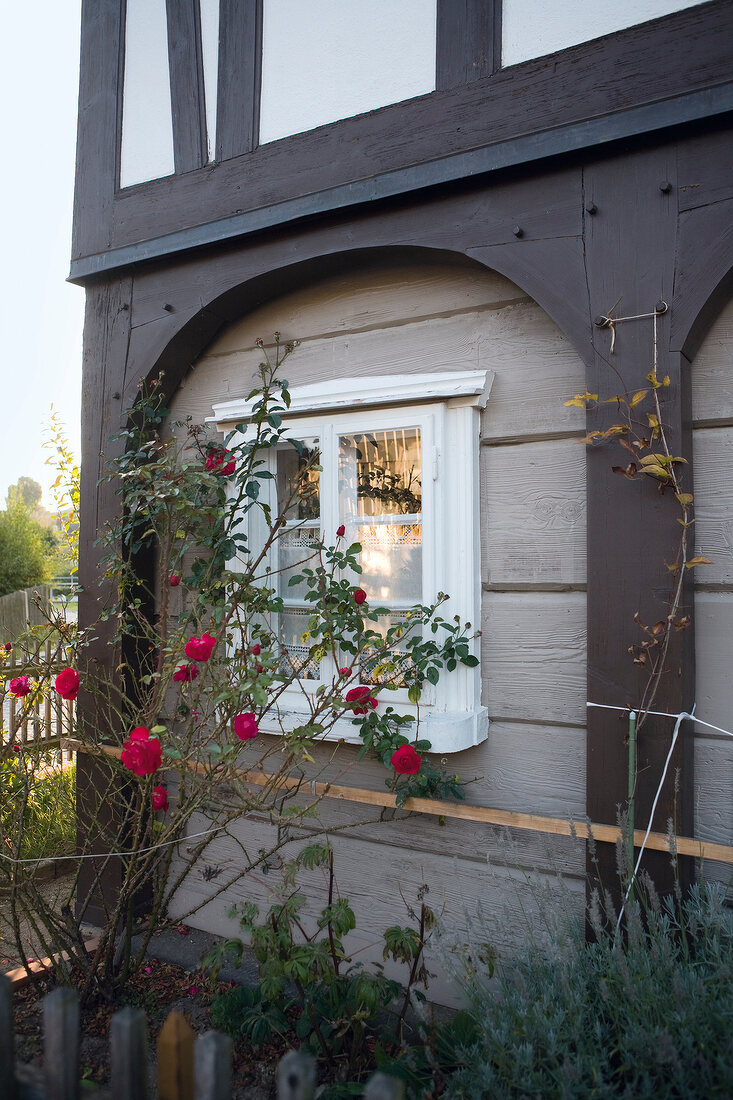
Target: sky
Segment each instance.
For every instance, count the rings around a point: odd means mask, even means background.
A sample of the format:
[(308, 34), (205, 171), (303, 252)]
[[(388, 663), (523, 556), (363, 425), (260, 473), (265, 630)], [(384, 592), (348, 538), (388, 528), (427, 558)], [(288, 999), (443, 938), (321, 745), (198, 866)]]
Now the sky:
[(0, 0), (0, 279), (0, 396), (2, 412), (2, 441), (0, 445), (0, 508), (4, 507), (8, 487), (22, 475), (31, 476), (43, 486), (43, 505), (54, 510), (50, 486), (56, 475), (44, 462), (49, 453), (42, 448), (53, 406), (65, 424), (68, 440), (78, 457), (80, 449), (81, 364), (84, 290), (65, 281), (69, 271), (78, 89), (81, 0)]

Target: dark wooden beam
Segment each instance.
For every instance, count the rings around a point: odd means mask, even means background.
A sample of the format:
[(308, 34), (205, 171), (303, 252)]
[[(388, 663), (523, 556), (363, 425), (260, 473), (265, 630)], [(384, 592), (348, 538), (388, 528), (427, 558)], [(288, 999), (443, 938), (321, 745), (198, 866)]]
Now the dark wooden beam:
[[(88, 288), (84, 332), (81, 482), (79, 548), (79, 629), (91, 629), (91, 641), (82, 651), (80, 670), (82, 685), (78, 699), (78, 720), (84, 737), (96, 741), (121, 730), (110, 728), (115, 708), (106, 706), (107, 690), (120, 656), (111, 642), (115, 623), (99, 618), (111, 593), (99, 563), (105, 549), (98, 544), (107, 523), (112, 522), (119, 512), (119, 498), (112, 483), (99, 481), (105, 469), (105, 459), (116, 445), (109, 439), (120, 427), (130, 331), (132, 279), (126, 277)], [(77, 839), (81, 851), (108, 851), (111, 825), (106, 796), (110, 772), (92, 756), (80, 753), (77, 765)], [(102, 924), (106, 909), (113, 902), (123, 871), (120, 861), (112, 859), (99, 882), (93, 860), (83, 860), (79, 873), (78, 899), (92, 898), (83, 919)]]
[(251, 152), (258, 144), (262, 35), (262, 0), (220, 0), (219, 63), (216, 157), (217, 161), (225, 161)]
[(437, 17), (436, 88), (442, 90), (462, 85), (489, 76), (501, 66), (501, 0), (438, 0)]
[[(247, 70), (247, 41), (258, 36), (255, 1), (237, 4), (228, 0), (222, 6), (219, 163), (108, 194), (112, 205), (101, 220), (78, 209), (82, 221), (75, 238), (74, 261), (196, 227), (246, 215), (261, 223), (263, 210), (275, 211), (275, 223), (325, 209), (355, 189), (358, 202), (381, 196), (400, 178), (401, 192), (445, 181), (444, 165), (450, 165), (450, 179), (559, 153), (733, 111), (730, 82), (733, 5), (719, 0), (644, 25), (498, 71), (487, 76), (255, 148), (257, 75)], [(103, 85), (113, 78), (102, 68), (96, 74)], [(88, 171), (107, 170), (92, 160), (86, 165)]]
[[(588, 700), (593, 703), (638, 709), (648, 682), (650, 666), (635, 664), (629, 648), (647, 639), (634, 617), (649, 625), (666, 622), (675, 579), (666, 566), (675, 561), (681, 535), (679, 507), (671, 490), (662, 491), (650, 477), (630, 481), (612, 471), (613, 466), (626, 466), (625, 453), (614, 439), (588, 449), (587, 470), (588, 591)], [(677, 149), (673, 145), (597, 163), (584, 172), (585, 250), (591, 316), (648, 314), (660, 299), (672, 303), (675, 283), (677, 228)], [(593, 707), (588, 710), (587, 755), (587, 815), (593, 820), (614, 824), (619, 810), (626, 807), (628, 779), (627, 719), (616, 712)], [(613, 355), (609, 329), (593, 328), (595, 359), (587, 373), (587, 389), (602, 399), (650, 387), (645, 378), (653, 364), (653, 320), (649, 318), (618, 324)], [(672, 318), (670, 310), (658, 320), (658, 377), (670, 376), (671, 386), (660, 390), (665, 431), (673, 454), (692, 459), (689, 362), (669, 348)], [(663, 833), (671, 817), (679, 834), (691, 835), (693, 823), (693, 731), (689, 723), (682, 727), (680, 742), (663, 787), (652, 828)], [(638, 775), (635, 806), (636, 828), (646, 827), (671, 741), (675, 720), (649, 716), (638, 734)], [(672, 630), (667, 665), (655, 694), (652, 709), (674, 714), (691, 708), (694, 701), (694, 630)], [(670, 892), (675, 882), (668, 857), (650, 853), (643, 862), (661, 892)], [(599, 845), (597, 865), (589, 861), (589, 875), (599, 874), (605, 885), (617, 885), (615, 851)], [(588, 430), (605, 429), (622, 418), (613, 401), (588, 411)], [(679, 617), (693, 612), (692, 576), (687, 572)], [(683, 470), (684, 489), (691, 491), (691, 464)], [(638, 413), (643, 424), (654, 406), (645, 404)], [(680, 768), (680, 784), (675, 795), (675, 775)], [(682, 875), (693, 872), (688, 859)]]
[(208, 156), (199, 0), (168, 0), (166, 5), (175, 169), (176, 173), (192, 172), (206, 164)]
[(80, 81), (78, 117), (78, 129), (72, 253), (84, 248), (90, 225), (95, 225), (100, 245), (108, 238), (110, 216), (118, 177), (119, 155), (119, 112), (122, 100), (123, 8), (119, 0), (83, 0), (81, 28)]
[(73, 260), (70, 269), (70, 281), (83, 283), (89, 277), (129, 265), (248, 235), (317, 215), (336, 213), (368, 203), (454, 182), (508, 168), (515, 168), (541, 160), (660, 130), (695, 119), (702, 119), (733, 109), (733, 83), (710, 93), (693, 94), (683, 99), (656, 104), (506, 142), (501, 142), (464, 154), (375, 176), (367, 180), (327, 189), (298, 198), (174, 232)]

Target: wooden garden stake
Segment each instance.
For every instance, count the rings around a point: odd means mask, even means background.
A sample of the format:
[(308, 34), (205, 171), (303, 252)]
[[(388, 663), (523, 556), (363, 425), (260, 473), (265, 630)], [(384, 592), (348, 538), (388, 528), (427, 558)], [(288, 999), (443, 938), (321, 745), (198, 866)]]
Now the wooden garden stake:
[(113, 1015), (111, 1021), (110, 1036), (111, 1088), (113, 1100), (128, 1100), (131, 1096), (141, 1100), (147, 1100), (147, 1031), (145, 1015), (142, 1010), (130, 1007), (126, 1007)]
[(15, 1085), (13, 1023), (12, 1010), (12, 986), (10, 982), (4, 975), (0, 975), (0, 1082), (5, 1082), (7, 1100), (15, 1100), (16, 1091)]
[(158, 1100), (194, 1100), (194, 1033), (184, 1015), (173, 1010), (168, 1016), (161, 1030), (157, 1045), (158, 1071)]
[(315, 1059), (311, 1056), (297, 1051), (291, 1050), (279, 1061), (277, 1073), (277, 1100), (311, 1100), (314, 1094), (316, 1082), (316, 1074)]
[(44, 1043), (44, 1062), (45, 1100), (77, 1100), (79, 1077), (79, 1008), (77, 996), (71, 989), (61, 987), (54, 990), (43, 999)]
[(365, 1100), (403, 1100), (405, 1092), (404, 1083), (398, 1079), (383, 1073), (375, 1073), (370, 1078), (365, 1087), (364, 1096)]
[(196, 1100), (230, 1100), (231, 1093), (232, 1061), (232, 1042), (229, 1037), (215, 1031), (209, 1031), (197, 1038), (195, 1045), (195, 1070)]

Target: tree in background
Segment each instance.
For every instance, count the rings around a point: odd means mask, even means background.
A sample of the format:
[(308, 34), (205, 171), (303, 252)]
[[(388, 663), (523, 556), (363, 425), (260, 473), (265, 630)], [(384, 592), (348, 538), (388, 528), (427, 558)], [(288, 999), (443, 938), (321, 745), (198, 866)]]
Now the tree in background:
[(0, 596), (47, 581), (50, 577), (47, 532), (35, 519), (19, 497), (11, 498), (9, 493), (8, 505), (5, 511), (0, 512)]
[(80, 479), (80, 469), (66, 437), (64, 426), (52, 407), (47, 439), (43, 445), (53, 453), (46, 459), (46, 464), (56, 469), (57, 477), (52, 487), (57, 509), (56, 514), (58, 530), (62, 545), (59, 559), (63, 561), (63, 566), (55, 569), (56, 574), (66, 574), (75, 576), (78, 566)]
[(27, 476), (21, 476), (14, 485), (9, 486), (7, 498), (8, 504), (20, 501), (28, 510), (32, 512), (41, 504), (42, 492), (42, 488), (40, 484), (32, 478)]

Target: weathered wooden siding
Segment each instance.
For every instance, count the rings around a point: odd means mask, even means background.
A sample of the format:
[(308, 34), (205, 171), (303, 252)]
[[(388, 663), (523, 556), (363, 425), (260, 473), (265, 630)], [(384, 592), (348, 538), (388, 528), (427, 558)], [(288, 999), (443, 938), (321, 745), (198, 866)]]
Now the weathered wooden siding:
[[(585, 388), (583, 366), (567, 341), (542, 310), (508, 280), (468, 265), (443, 263), (370, 268), (355, 276), (325, 281), (264, 305), (222, 334), (184, 380), (172, 404), (173, 418), (210, 416), (212, 403), (247, 393), (258, 357), (255, 338), (270, 339), (273, 329), (302, 342), (285, 371), (292, 385), (336, 377), (486, 367), (497, 373), (484, 421), (481, 451), (481, 504), (484, 698), (492, 723), (487, 743), (450, 758), (451, 767), (471, 782), (467, 797), (472, 803), (557, 816), (585, 814), (585, 448), (577, 442), (585, 427), (582, 410), (565, 408), (562, 401)], [(486, 912), (502, 914), (500, 942), (521, 938), (536, 894), (560, 868), (570, 881), (554, 888), (568, 893), (577, 914), (583, 898), (584, 846), (572, 840), (504, 831), (470, 823), (420, 816), (362, 826), (337, 840), (339, 889), (356, 903), (363, 943), (375, 942), (382, 928), (400, 918), (400, 890), (411, 903), (423, 881), (438, 912), (445, 906), (455, 927), (463, 927), (480, 902)], [(377, 762), (354, 763), (354, 747), (343, 746), (325, 774), (345, 784), (383, 790), (385, 772)], [(228, 905), (254, 888), (247, 879), (195, 915), (192, 923), (231, 934)], [(365, 820), (367, 807), (331, 802), (326, 811), (333, 826)], [(213, 886), (197, 873), (179, 899), (179, 913), (202, 901)], [(230, 840), (213, 844), (205, 860), (230, 868), (235, 857)], [(263, 823), (242, 822), (242, 831), (257, 848)], [(270, 885), (259, 876), (258, 896)], [(523, 875), (538, 868), (532, 885)]]
[[(733, 301), (714, 322), (692, 365), (694, 473), (696, 515), (695, 550), (711, 559), (711, 564), (697, 568), (695, 593), (697, 713), (701, 719), (733, 731), (733, 504)], [(733, 738), (698, 727), (695, 738), (696, 835), (723, 844), (733, 844)], [(707, 861), (704, 866), (704, 876), (729, 884), (733, 893), (733, 866)]]

